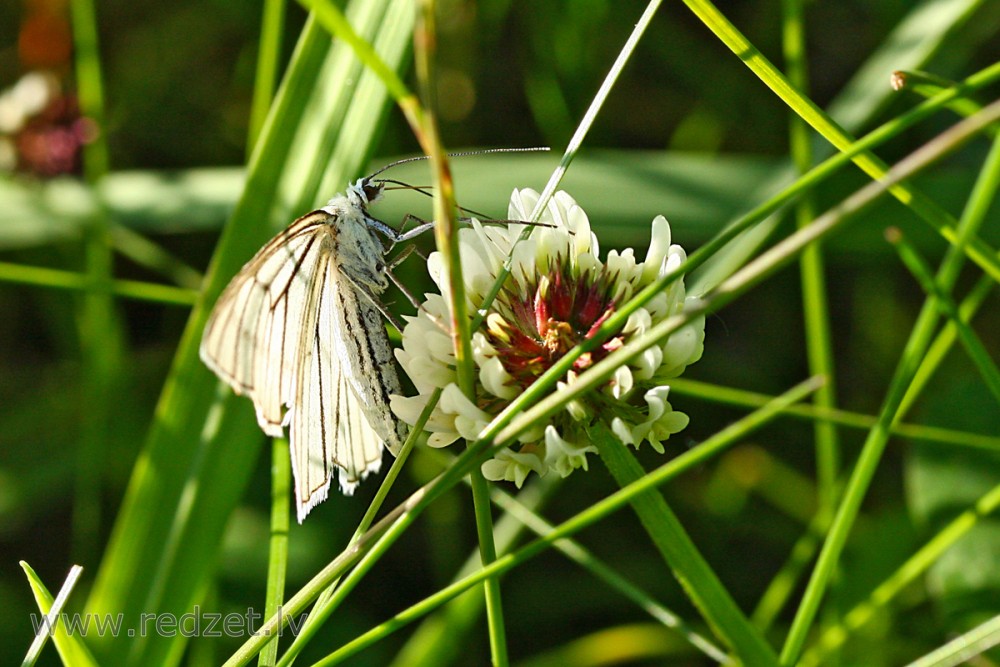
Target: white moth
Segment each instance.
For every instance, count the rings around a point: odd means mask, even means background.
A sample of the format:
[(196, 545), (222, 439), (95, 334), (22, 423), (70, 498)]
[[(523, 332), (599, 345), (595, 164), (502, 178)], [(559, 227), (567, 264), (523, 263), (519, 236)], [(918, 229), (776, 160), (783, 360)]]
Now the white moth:
[(270, 241), (241, 269), (221, 295), (206, 325), (200, 348), (201, 359), (238, 394), (249, 396), (254, 404), (259, 425), (268, 436), (280, 437), (288, 425), (298, 520), (300, 524), (311, 509), (327, 497), (334, 469), (338, 467), (340, 489), (349, 496), (361, 480), (380, 469), (383, 446), (396, 456), (407, 434), (406, 425), (394, 417), (389, 407), (389, 395), (402, 393), (378, 298), (388, 286), (388, 270), (379, 233), (398, 243), (423, 231), (424, 225), (403, 235), (367, 214), (367, 206), (381, 196), (384, 185), (365, 178), (349, 186), (345, 195), (334, 197), (323, 207), (300, 218)]

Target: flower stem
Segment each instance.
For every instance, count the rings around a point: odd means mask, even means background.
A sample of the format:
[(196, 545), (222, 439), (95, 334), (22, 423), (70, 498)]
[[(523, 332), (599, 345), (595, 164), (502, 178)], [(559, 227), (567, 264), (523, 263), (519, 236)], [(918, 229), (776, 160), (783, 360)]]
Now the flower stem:
[[(458, 384), (461, 391), (475, 401), (474, 385), (475, 369), (471, 345), (471, 332), (459, 249), (454, 186), (445, 151), (442, 146), (436, 121), (435, 82), (433, 65), (436, 52), (435, 0), (422, 0), (419, 5), (414, 41), (415, 63), (424, 106), (423, 122), (418, 136), (425, 151), (430, 156), (434, 179), (435, 238), (447, 269), (448, 299)], [(477, 531), (483, 565), (487, 566), (497, 558), (488, 488), (480, 470), (476, 468), (470, 471)], [(499, 581), (495, 578), (488, 578), (484, 582), (492, 664), (501, 667), (509, 663)]]

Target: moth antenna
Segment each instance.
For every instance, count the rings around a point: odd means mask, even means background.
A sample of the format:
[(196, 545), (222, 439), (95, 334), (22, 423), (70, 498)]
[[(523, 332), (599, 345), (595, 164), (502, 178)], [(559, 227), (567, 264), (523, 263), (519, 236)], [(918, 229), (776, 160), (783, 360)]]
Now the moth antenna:
[[(374, 182), (383, 184), (388, 183), (394, 184), (406, 189), (414, 191), (429, 197), (433, 197), (433, 193), (429, 191), (432, 186), (416, 186), (392, 179), (376, 179)], [(459, 205), (458, 208), (463, 213), (478, 217), (480, 220), (487, 219), (492, 220), (488, 215)]]
[[(496, 153), (521, 152), (548, 152), (550, 147), (541, 147), (509, 148), (501, 148), (487, 149), (476, 151), (467, 151), (451, 153), (446, 154), (449, 157), (461, 157), (478, 155)], [(431, 157), (426, 155), (401, 159), (384, 166), (365, 178), (364, 181), (368, 182), (376, 176), (392, 168), (400, 165), (429, 159)]]

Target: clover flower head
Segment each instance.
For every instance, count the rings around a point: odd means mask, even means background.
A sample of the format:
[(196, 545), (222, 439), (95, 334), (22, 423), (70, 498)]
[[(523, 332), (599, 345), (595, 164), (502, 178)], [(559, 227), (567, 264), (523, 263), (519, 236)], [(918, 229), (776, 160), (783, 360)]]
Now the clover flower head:
[[(511, 256), (511, 272), (472, 339), (472, 351), (478, 374), (473, 400), (458, 390), (454, 354), (447, 324), (447, 282), (441, 256), (433, 252), (428, 261), (429, 272), (443, 293), (429, 295), (416, 316), (408, 318), (397, 358), (416, 386), (417, 396), (392, 398), (391, 407), (400, 419), (413, 425), (436, 389), (444, 390), (426, 426), (430, 446), (446, 446), (460, 437), (474, 441), (490, 421), (566, 353), (591, 336), (633, 295), (683, 262), (687, 256), (681, 246), (672, 243), (669, 223), (660, 215), (653, 220), (651, 244), (644, 260), (638, 262), (633, 250), (611, 251), (603, 261), (587, 215), (566, 192), (556, 192), (527, 240), (516, 242), (525, 225), (484, 225), (473, 219), (471, 229), (461, 229), (459, 240), (469, 314), (479, 312), (507, 257)], [(703, 354), (704, 319), (699, 317), (618, 369), (602, 386), (569, 403), (549, 424), (520, 434), (518, 444), (504, 449), (482, 466), (487, 479), (513, 481), (519, 488), (529, 474), (554, 472), (564, 478), (577, 468), (587, 469), (587, 455), (596, 451), (585, 431), (598, 421), (605, 423), (622, 443), (637, 447), (645, 441), (662, 454), (664, 441), (687, 426), (688, 418), (668, 403), (669, 382)], [(680, 313), (694, 297), (686, 297), (682, 280), (677, 280), (633, 313), (619, 330), (595, 349), (577, 358), (555, 391), (569, 387), (593, 365), (667, 317)], [(527, 189), (513, 192), (508, 214), (510, 220), (528, 220), (540, 195)]]

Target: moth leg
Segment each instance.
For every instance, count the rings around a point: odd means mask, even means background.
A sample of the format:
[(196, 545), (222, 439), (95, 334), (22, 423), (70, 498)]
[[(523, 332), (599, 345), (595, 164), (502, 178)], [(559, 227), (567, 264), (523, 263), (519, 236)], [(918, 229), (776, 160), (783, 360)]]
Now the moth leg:
[(432, 229), (435, 223), (426, 221), (414, 215), (408, 213), (404, 217), (401, 227), (401, 231), (411, 219), (420, 222), (417, 226), (410, 230), (405, 232), (402, 231), (396, 232), (394, 237), (391, 237), (393, 245), (411, 240)]
[[(403, 328), (403, 324), (392, 314), (375, 294), (370, 289), (347, 274), (343, 272), (341, 275), (350, 283), (355, 290), (374, 305), (379, 311), (398, 331), (402, 332)], [(388, 270), (387, 273), (398, 286), (395, 278)]]
[(403, 262), (411, 254), (416, 250), (416, 246), (412, 244), (407, 246), (395, 257), (386, 265), (385, 269), (390, 272), (397, 266)]
[(387, 275), (393, 283), (399, 289), (415, 308), (419, 310), (424, 310), (421, 304), (417, 299), (408, 289), (391, 271), (387, 271)]

